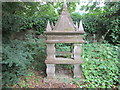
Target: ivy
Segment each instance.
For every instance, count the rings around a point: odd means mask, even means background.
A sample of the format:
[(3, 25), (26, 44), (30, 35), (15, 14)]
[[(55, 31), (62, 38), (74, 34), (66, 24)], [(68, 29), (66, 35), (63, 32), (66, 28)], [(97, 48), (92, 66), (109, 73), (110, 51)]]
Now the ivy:
[(84, 83), (87, 83), (84, 85), (82, 85), (86, 87), (87, 84), (87, 87), (95, 88), (99, 87), (102, 88), (106, 88), (106, 87), (108, 88), (113, 87), (113, 86), (118, 84), (119, 82), (119, 72), (120, 66), (118, 57), (119, 55), (118, 48), (117, 46), (113, 46), (109, 44), (84, 44), (83, 47), (83, 52), (82, 56), (84, 60), (84, 64), (82, 64), (82, 69), (84, 77), (85, 75)]

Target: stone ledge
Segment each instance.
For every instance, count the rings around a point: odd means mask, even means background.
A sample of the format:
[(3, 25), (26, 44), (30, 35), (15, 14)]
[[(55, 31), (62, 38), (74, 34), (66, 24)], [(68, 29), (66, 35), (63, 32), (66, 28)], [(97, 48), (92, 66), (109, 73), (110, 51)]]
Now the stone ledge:
[(85, 41), (83, 40), (47, 40), (44, 42), (49, 43), (85, 43)]
[(82, 58), (78, 60), (71, 59), (67, 58), (56, 58), (53, 60), (45, 60), (45, 63), (48, 64), (82, 64), (83, 62)]
[(46, 31), (44, 33), (48, 35), (75, 35), (79, 34), (78, 35), (86, 33), (83, 31), (48, 31), (50, 32)]

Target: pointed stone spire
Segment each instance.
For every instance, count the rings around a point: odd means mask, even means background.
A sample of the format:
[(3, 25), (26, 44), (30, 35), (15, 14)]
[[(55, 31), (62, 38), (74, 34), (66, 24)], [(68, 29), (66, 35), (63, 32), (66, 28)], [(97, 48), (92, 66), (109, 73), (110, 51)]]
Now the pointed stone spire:
[(53, 30), (54, 26), (53, 22), (52, 21), (51, 26)]
[(46, 31), (51, 31), (52, 29), (50, 25), (49, 19), (48, 21)]
[(66, 0), (64, 0), (64, 3), (63, 8), (64, 8), (68, 9), (67, 8)]
[(63, 9), (61, 14), (65, 15), (65, 13), (66, 15), (68, 11), (67, 10), (67, 3), (65, 1), (63, 4)]
[(84, 30), (82, 23), (82, 19), (79, 24), (79, 28), (78, 31), (82, 31), (80, 32), (85, 33)]
[(53, 31), (67, 31), (67, 32), (71, 31), (75, 31), (75, 26), (71, 17), (70, 16), (70, 15), (67, 9), (67, 5), (64, 1), (63, 8), (63, 9), (61, 13), (60, 17), (54, 27)]
[(76, 29), (78, 29), (78, 23), (77, 21), (75, 27), (76, 25)]

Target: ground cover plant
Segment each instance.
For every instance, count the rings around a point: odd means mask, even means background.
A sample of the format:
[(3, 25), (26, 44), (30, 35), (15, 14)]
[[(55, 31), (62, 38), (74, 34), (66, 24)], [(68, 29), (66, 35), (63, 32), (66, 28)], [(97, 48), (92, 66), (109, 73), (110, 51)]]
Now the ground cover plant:
[[(85, 85), (81, 85), (81, 87), (95, 88), (99, 87), (100, 88), (106, 88), (117, 87), (115, 86), (119, 84), (119, 72), (120, 66), (119, 61), (120, 61), (118, 56), (119, 56), (120, 51), (119, 50), (118, 52), (119, 48), (118, 46), (114, 46), (109, 44), (92, 43), (90, 44), (84, 44), (83, 47), (83, 51), (82, 56), (84, 60), (84, 64), (81, 65), (82, 67), (83, 74), (84, 80), (83, 80)], [(78, 84), (80, 84), (79, 82)]]

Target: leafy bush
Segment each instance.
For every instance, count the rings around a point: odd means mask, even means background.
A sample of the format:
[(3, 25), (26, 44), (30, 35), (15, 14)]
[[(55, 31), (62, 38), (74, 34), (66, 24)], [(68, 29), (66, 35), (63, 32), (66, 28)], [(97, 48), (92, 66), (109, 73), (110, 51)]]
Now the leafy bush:
[(79, 23), (82, 18), (82, 14), (81, 16), (79, 13), (73, 13), (71, 14), (71, 18), (72, 18), (74, 23), (76, 24), (77, 21)]
[(27, 74), (26, 73), (25, 71), (28, 67), (28, 65), (29, 67), (33, 59), (31, 55), (32, 54), (30, 50), (26, 47), (26, 43), (22, 41), (16, 40), (12, 41), (8, 42), (10, 43), (3, 44), (3, 49), (2, 58), (3, 58), (2, 65), (2, 70), (3, 78), (2, 76), (3, 81), (3, 85), (7, 84), (10, 85), (14, 84), (15, 83), (19, 80), (19, 76)]
[(104, 7), (97, 7), (97, 3), (95, 1), (93, 5), (89, 7), (89, 5), (88, 5), (83, 8), (87, 10), (86, 11), (90, 12), (86, 14), (83, 17), (84, 28), (85, 30), (88, 34), (88, 35), (90, 34), (94, 35), (92, 34), (96, 34), (96, 39), (99, 39), (97, 40), (101, 39), (106, 40), (110, 43), (115, 44), (119, 44), (120, 42), (120, 16), (119, 14), (120, 10), (119, 5), (120, 7), (120, 2), (112, 2), (108, 3), (106, 2)]
[(28, 36), (27, 41), (27, 46), (32, 52), (32, 56), (34, 59), (33, 64), (34, 62), (33, 68), (36, 70), (44, 70), (45, 68), (45, 63), (44, 62), (46, 58), (46, 44), (44, 43), (44, 39), (41, 39), (33, 38), (30, 36)]
[(36, 34), (39, 35), (43, 34), (45, 30), (47, 25), (47, 22), (49, 19), (50, 23), (50, 24), (55, 23), (58, 18), (57, 16), (53, 17), (47, 16), (44, 16), (40, 17), (32, 17), (33, 29), (34, 29)]
[[(56, 53), (56, 55), (58, 58), (60, 56), (64, 57), (64, 58), (71, 58), (71, 54), (68, 53), (64, 53), (64, 52), (72, 52), (73, 45), (69, 43), (57, 43), (57, 44), (55, 44), (56, 50), (57, 52), (61, 52), (61, 53)], [(63, 53), (62, 53), (63, 52)]]
[(84, 64), (82, 64), (82, 68), (83, 74), (85, 78), (84, 82), (86, 83), (86, 84), (82, 86), (93, 88), (100, 87), (105, 88), (105, 87), (109, 88), (113, 86), (118, 84), (119, 82), (119, 72), (120, 66), (118, 56), (119, 52), (118, 54), (118, 48), (119, 47), (108, 44), (99, 44), (96, 43), (92, 44), (84, 44), (83, 47), (83, 54), (82, 56), (84, 60)]
[(19, 31), (21, 26), (23, 26), (24, 22), (23, 24), (23, 18), (20, 17), (20, 16), (8, 14), (9, 13), (3, 13), (5, 14), (1, 17), (3, 18), (2, 21), (2, 26), (3, 32), (8, 32), (6, 33), (11, 32), (15, 32)]
[[(58, 51), (63, 52), (72, 52), (73, 48), (73, 44), (69, 43), (58, 43), (56, 44), (55, 45), (56, 51), (57, 51), (60, 52)], [(62, 67), (64, 69), (71, 69), (72, 70), (74, 66), (69, 64), (59, 64), (55, 65), (59, 68)], [(65, 53), (67, 54), (63, 53), (56, 53), (56, 57), (70, 58), (74, 57), (72, 56), (74, 55), (69, 54)]]

